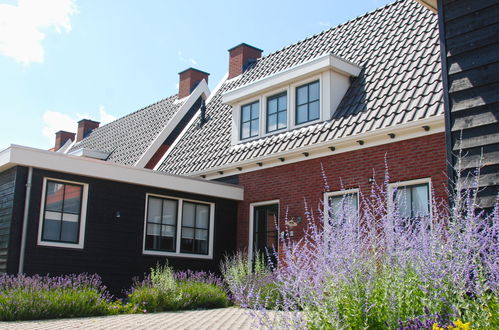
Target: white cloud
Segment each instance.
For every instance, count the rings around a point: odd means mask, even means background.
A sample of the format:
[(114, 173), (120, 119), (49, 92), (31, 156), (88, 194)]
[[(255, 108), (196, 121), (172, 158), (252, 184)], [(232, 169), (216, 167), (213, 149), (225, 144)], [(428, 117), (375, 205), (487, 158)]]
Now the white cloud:
[(42, 44), (45, 34), (41, 31), (52, 28), (56, 33), (69, 32), (71, 29), (70, 16), (77, 13), (76, 0), (19, 0), (17, 5), (0, 4), (0, 54), (11, 57), (25, 65), (34, 62), (42, 63), (44, 60), (44, 49)]
[(188, 63), (191, 65), (196, 65), (197, 63), (197, 61), (196, 60), (192, 58), (188, 58), (184, 57), (181, 51), (178, 51), (178, 56), (179, 60), (183, 62)]
[[(43, 136), (47, 137), (52, 144), (55, 137), (55, 133), (60, 130), (63, 130), (71, 132), (76, 132), (77, 128), (77, 122), (82, 119), (92, 119), (92, 116), (85, 114), (81, 114), (77, 113), (73, 115), (70, 115), (55, 111), (46, 111), (43, 115), (43, 125), (42, 132)], [(118, 118), (106, 112), (104, 105), (99, 105), (99, 121), (102, 126)]]

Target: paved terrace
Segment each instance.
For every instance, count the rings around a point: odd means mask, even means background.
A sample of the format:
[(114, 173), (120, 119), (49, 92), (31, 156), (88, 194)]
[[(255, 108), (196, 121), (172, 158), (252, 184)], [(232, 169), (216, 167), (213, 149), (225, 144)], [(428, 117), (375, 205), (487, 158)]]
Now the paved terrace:
[(66, 319), (35, 321), (9, 322), (0, 322), (0, 329), (49, 329), (51, 330), (64, 329), (170, 329), (254, 329), (258, 328), (253, 319), (249, 314), (247, 310), (236, 308), (224, 308), (218, 309), (193, 311), (173, 312), (156, 313), (148, 314), (133, 314), (110, 316)]

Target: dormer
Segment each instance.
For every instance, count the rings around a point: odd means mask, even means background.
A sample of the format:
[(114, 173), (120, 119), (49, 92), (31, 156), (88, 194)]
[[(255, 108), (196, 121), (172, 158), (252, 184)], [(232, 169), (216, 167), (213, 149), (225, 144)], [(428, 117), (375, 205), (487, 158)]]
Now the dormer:
[(303, 127), (319, 122), (331, 119), (346, 92), (350, 86), (352, 77), (357, 77), (361, 71), (361, 67), (337, 56), (328, 53), (308, 61), (228, 91), (223, 94), (223, 102), (232, 106), (232, 143), (236, 144)]

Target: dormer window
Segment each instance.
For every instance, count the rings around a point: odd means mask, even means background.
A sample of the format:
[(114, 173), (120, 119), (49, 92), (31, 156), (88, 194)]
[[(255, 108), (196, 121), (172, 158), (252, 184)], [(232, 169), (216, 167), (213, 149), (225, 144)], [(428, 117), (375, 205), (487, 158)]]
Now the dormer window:
[(288, 110), (287, 101), (287, 91), (282, 93), (278, 94), (267, 98), (267, 103), (266, 132), (268, 133), (287, 128), (287, 108)]
[(353, 63), (342, 59), (332, 54), (325, 54), (316, 58), (262, 78), (223, 93), (223, 103), (232, 106), (232, 144), (234, 145), (285, 132), (331, 119), (351, 83), (351, 78), (359, 75), (361, 68)]
[(315, 81), (305, 85), (300, 86), (296, 88), (296, 124), (299, 125), (308, 122), (316, 120), (320, 118), (320, 90), (319, 81)]
[(240, 135), (241, 140), (250, 138), (258, 136), (259, 132), (259, 100), (242, 106), (241, 109), (241, 137)]

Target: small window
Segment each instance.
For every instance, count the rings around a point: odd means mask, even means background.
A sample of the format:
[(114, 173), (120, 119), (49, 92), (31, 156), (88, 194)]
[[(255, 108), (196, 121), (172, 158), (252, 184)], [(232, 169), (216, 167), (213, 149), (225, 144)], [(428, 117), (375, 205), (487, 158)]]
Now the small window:
[(176, 227), (177, 219), (178, 201), (176, 200), (154, 197), (150, 196), (148, 200), (145, 248), (149, 250), (170, 251), (175, 251), (176, 247)]
[(259, 132), (259, 101), (257, 101), (252, 103), (241, 106), (241, 131), (240, 136), (241, 140), (253, 137), (258, 136)]
[(266, 131), (268, 133), (287, 128), (287, 93), (285, 92), (280, 94), (272, 96), (267, 99), (267, 117), (266, 123), (267, 127)]
[(208, 254), (209, 227), (210, 209), (209, 205), (189, 202), (183, 202), (182, 221), (181, 252), (185, 253)]
[(320, 118), (320, 91), (319, 80), (311, 83), (296, 88), (296, 123), (297, 125), (316, 120)]
[(326, 193), (326, 202), (328, 207), (326, 211), (326, 214), (330, 224), (340, 224), (345, 222), (349, 218), (358, 216), (358, 197), (359, 199), (358, 192), (355, 188), (354, 190), (335, 192), (331, 193)]
[(78, 183), (54, 180), (50, 179), (44, 179), (43, 198), (40, 219), (39, 239), (37, 244), (51, 246), (81, 248), (83, 247), (83, 236), (85, 216), (87, 185)]
[(397, 208), (399, 213), (402, 218), (415, 218), (429, 216), (430, 214), (430, 202), (429, 183), (421, 183), (423, 184), (406, 185), (402, 185), (395, 188), (393, 196), (394, 203)]

